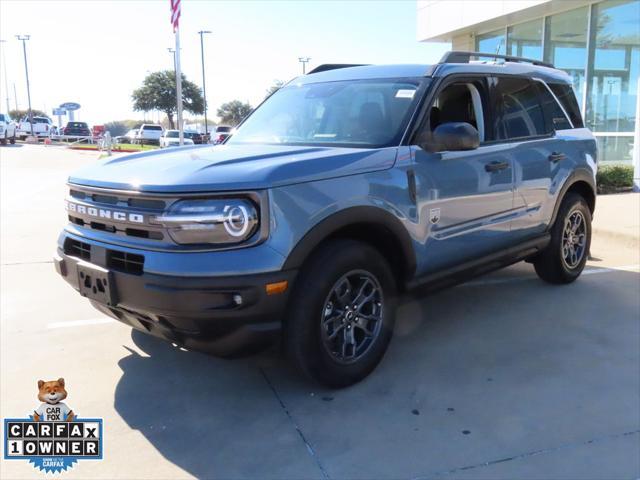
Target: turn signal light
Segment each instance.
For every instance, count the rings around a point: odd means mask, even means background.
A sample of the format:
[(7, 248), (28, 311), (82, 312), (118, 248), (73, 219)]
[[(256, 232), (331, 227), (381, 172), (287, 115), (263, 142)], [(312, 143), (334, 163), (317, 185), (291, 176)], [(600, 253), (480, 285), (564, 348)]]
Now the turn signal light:
[(288, 286), (288, 281), (284, 280), (286, 281), (275, 282), (275, 283), (266, 284), (265, 288), (266, 290), (266, 294), (269, 295), (279, 294), (284, 292), (287, 290)]

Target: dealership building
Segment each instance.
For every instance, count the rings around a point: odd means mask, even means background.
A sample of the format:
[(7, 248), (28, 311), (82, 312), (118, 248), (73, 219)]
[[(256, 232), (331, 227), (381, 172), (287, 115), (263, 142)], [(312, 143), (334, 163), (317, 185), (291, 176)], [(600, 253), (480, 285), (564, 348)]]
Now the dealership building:
[(602, 162), (636, 163), (636, 178), (639, 174), (638, 159), (639, 137), (638, 112), (640, 108), (640, 0), (417, 0), (417, 40), (424, 42), (451, 42), (453, 50), (475, 51), (520, 56), (551, 62), (571, 76), (586, 124), (597, 136), (599, 147), (599, 157)]

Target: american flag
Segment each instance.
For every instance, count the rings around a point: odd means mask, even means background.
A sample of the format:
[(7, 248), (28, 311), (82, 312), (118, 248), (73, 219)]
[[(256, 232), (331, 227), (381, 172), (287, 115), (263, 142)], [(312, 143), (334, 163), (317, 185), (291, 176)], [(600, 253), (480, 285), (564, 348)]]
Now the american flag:
[(173, 27), (174, 34), (178, 28), (179, 24), (179, 20), (181, 12), (181, 0), (170, 0), (171, 6), (171, 22)]

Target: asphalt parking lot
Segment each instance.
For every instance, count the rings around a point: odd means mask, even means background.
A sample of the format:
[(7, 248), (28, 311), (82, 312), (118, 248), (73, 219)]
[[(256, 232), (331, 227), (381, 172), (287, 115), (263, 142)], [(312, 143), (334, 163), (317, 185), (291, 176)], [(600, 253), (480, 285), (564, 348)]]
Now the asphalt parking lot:
[[(143, 335), (98, 313), (55, 274), (51, 259), (65, 217), (62, 201), (68, 172), (97, 158), (95, 153), (78, 153), (59, 147), (19, 145), (0, 148), (1, 204), (1, 372), (0, 412), (3, 417), (27, 416), (38, 405), (36, 380), (67, 379), (68, 405), (79, 415), (105, 418), (105, 458), (101, 461), (84, 461), (63, 475), (68, 478), (379, 479), (466, 478), (499, 479), (630, 479), (640, 477), (640, 253), (629, 245), (595, 237), (586, 273), (572, 285), (557, 287), (539, 282), (531, 266), (523, 263), (457, 287), (426, 296), (414, 295), (401, 302), (395, 339), (381, 365), (366, 381), (339, 392), (322, 389), (297, 377), (274, 350), (243, 359), (223, 360), (183, 350)], [(24, 461), (1, 461), (2, 478), (41, 478), (41, 474)]]

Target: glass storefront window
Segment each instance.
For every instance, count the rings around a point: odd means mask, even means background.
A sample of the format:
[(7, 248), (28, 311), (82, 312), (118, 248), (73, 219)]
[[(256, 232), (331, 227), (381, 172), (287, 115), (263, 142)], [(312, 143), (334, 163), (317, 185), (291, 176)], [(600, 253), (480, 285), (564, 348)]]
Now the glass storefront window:
[(573, 85), (579, 101), (583, 98), (585, 86), (585, 70), (587, 58), (588, 13), (589, 6), (546, 17), (545, 34), (544, 60), (567, 72), (573, 79)]
[(476, 36), (476, 51), (484, 53), (505, 54), (505, 29), (501, 29)]
[(596, 137), (598, 149), (598, 162), (616, 162), (614, 163), (623, 162), (629, 163), (632, 161), (633, 153), (633, 148), (634, 138), (631, 136), (598, 136)]
[(542, 28), (543, 24), (541, 19), (512, 26), (508, 28), (507, 35), (507, 54), (510, 55), (542, 60)]
[[(635, 127), (635, 115), (637, 96), (637, 85), (640, 67), (640, 2), (636, 0), (608, 0), (594, 5), (592, 14), (594, 15), (590, 60), (593, 66), (588, 88), (586, 120), (587, 126), (597, 132), (633, 132)], [(629, 140), (615, 137), (601, 137), (605, 145), (601, 149), (605, 157), (616, 154), (622, 156), (616, 160), (625, 160), (628, 155), (627, 144)]]

